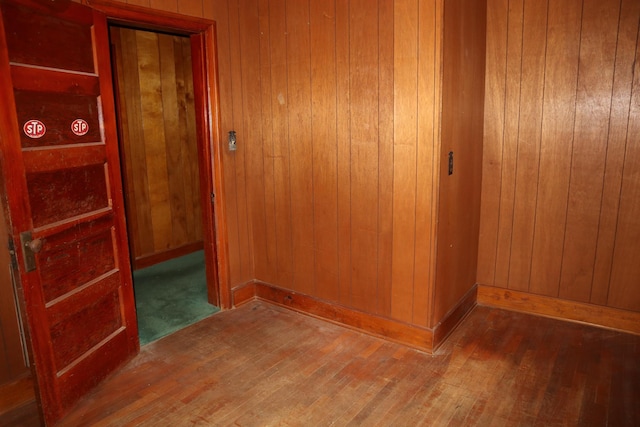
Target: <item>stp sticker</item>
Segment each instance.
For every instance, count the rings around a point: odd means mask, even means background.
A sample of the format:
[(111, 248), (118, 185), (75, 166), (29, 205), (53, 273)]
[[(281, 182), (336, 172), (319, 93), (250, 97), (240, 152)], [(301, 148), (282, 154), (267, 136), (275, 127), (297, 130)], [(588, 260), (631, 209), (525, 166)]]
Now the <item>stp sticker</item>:
[(46, 131), (46, 128), (43, 122), (35, 119), (31, 119), (24, 123), (23, 128), (24, 133), (29, 137), (33, 139), (38, 139), (45, 135)]
[(82, 136), (88, 133), (89, 127), (88, 123), (85, 120), (81, 119), (76, 119), (72, 122), (71, 127), (71, 129), (74, 134), (78, 136)]

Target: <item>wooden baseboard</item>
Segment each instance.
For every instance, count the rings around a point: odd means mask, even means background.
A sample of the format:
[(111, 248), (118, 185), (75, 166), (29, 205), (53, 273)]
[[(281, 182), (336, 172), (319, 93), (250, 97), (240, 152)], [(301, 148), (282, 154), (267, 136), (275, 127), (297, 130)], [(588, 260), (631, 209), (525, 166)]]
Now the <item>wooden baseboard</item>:
[(181, 256), (203, 249), (204, 245), (202, 241), (200, 241), (164, 251), (139, 257), (133, 261), (133, 269), (135, 270), (143, 268)]
[(477, 303), (481, 305), (495, 307), (564, 320), (578, 322), (640, 335), (640, 313), (591, 304), (569, 301), (551, 297), (483, 285), (478, 285), (477, 298)]
[(256, 295), (256, 284), (252, 281), (236, 287), (232, 288), (232, 307), (236, 308), (250, 301), (255, 299)]
[(27, 375), (5, 384), (0, 385), (0, 415), (5, 414), (17, 408), (35, 400), (35, 394), (33, 382), (30, 375)]
[(454, 308), (450, 310), (438, 324), (434, 328), (434, 341), (433, 350), (437, 349), (455, 329), (471, 311), (475, 307), (477, 299), (477, 286), (474, 285), (463, 297)]
[[(254, 286), (256, 298), (283, 307), (330, 322), (412, 347), (429, 353), (433, 352), (433, 334), (432, 330), (365, 313), (335, 304), (261, 282), (256, 282)], [(247, 301), (248, 290), (243, 287), (236, 292), (241, 300)]]

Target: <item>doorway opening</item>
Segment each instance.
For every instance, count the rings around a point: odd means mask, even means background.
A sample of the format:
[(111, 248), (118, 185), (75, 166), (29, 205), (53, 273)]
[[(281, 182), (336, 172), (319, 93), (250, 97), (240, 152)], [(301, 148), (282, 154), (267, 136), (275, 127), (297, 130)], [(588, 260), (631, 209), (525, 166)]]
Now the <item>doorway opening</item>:
[(208, 206), (201, 199), (199, 164), (204, 160), (199, 157), (191, 50), (191, 41), (188, 36), (110, 24), (109, 29), (122, 175), (124, 187), (126, 212), (140, 344), (144, 345), (198, 321), (218, 311), (218, 307), (208, 303), (208, 289), (205, 262), (202, 208)]

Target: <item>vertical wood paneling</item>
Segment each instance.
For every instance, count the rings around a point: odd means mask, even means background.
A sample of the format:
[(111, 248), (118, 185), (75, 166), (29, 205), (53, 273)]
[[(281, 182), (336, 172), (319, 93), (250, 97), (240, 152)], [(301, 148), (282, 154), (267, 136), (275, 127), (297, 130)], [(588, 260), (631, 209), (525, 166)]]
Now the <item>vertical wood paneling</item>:
[(179, 0), (177, 4), (178, 8), (177, 12), (181, 14), (188, 15), (196, 17), (203, 17), (203, 0)]
[(606, 154), (606, 143), (611, 105), (616, 43), (619, 17), (619, 2), (606, 2), (590, 0), (584, 0), (580, 48), (580, 62), (576, 106), (576, 113), (567, 214), (567, 220), (559, 296), (566, 299), (584, 302), (590, 301), (593, 274)]
[(607, 305), (618, 218), (618, 212), (620, 204), (620, 192), (627, 141), (629, 120), (630, 105), (632, 92), (634, 64), (636, 57), (640, 19), (640, 2), (632, 0), (623, 0), (621, 4), (619, 29), (616, 48), (616, 57), (610, 119), (608, 127), (608, 138), (601, 207), (600, 213), (596, 254), (591, 296), (591, 302), (595, 304)]
[(154, 9), (161, 10), (169, 12), (178, 12), (178, 0), (149, 0), (149, 7)]
[[(260, 0), (258, 4), (258, 12), (260, 32), (260, 76), (265, 77), (260, 79), (262, 105), (261, 106), (263, 149), (263, 168), (264, 202), (265, 244), (264, 265), (267, 269), (262, 273), (265, 281), (272, 283), (278, 281), (278, 265), (277, 261), (278, 245), (277, 237), (275, 193), (275, 172), (274, 161), (275, 157), (274, 144), (274, 135), (272, 123), (273, 112), (272, 99), (272, 87), (270, 67), (271, 62), (269, 0)], [(256, 277), (258, 272), (256, 265)]]
[(314, 245), (314, 202), (313, 159), (311, 108), (311, 84), (309, 6), (308, 2), (293, 1), (286, 4), (287, 58), (287, 81), (289, 113), (289, 144), (290, 166), (291, 208), (293, 263), (293, 288), (298, 291), (313, 294), (315, 278), (314, 273), (315, 256)]
[(335, 3), (323, 0), (310, 0), (310, 48), (311, 70), (311, 88), (312, 104), (311, 109), (313, 153), (314, 215), (315, 266), (314, 273), (317, 283), (316, 295), (326, 300), (339, 301), (338, 270), (338, 253), (337, 249), (338, 239), (337, 196), (338, 192), (337, 179), (337, 140), (336, 127), (337, 97), (335, 35)]
[(220, 81), (220, 85), (227, 84), (231, 92), (231, 103), (221, 107), (225, 110), (231, 110), (231, 121), (223, 124), (223, 135), (232, 130), (236, 131), (238, 140), (237, 151), (231, 152), (225, 150), (225, 162), (230, 165), (228, 172), (234, 176), (230, 180), (229, 191), (235, 191), (235, 228), (237, 232), (237, 258), (231, 262), (231, 269), (232, 283), (240, 283), (250, 280), (254, 277), (253, 247), (251, 243), (250, 216), (248, 211), (247, 186), (246, 153), (252, 143), (245, 137), (243, 130), (244, 117), (243, 104), (243, 83), (241, 38), (239, 33), (251, 31), (249, 29), (240, 27), (239, 0), (228, 0), (227, 16), (222, 15), (222, 19), (227, 20), (229, 24), (229, 72), (231, 76), (230, 80)]
[(393, 1), (380, 1), (379, 6), (379, 34), (378, 38), (379, 58), (379, 108), (378, 113), (379, 119), (378, 174), (378, 234), (377, 309), (378, 314), (389, 316), (391, 312), (392, 261), (393, 227), (393, 148), (394, 126), (393, 114), (394, 108), (394, 45), (393, 36), (395, 29), (394, 24)]
[[(238, 131), (238, 151), (224, 154), (227, 195), (231, 281), (235, 284), (254, 277), (280, 286), (351, 307), (423, 326), (431, 326), (434, 277), (440, 151), (441, 74), (443, 2), (341, 0), (327, 2), (316, 0), (228, 0), (219, 2), (202, 2), (203, 16), (217, 20), (223, 129)], [(441, 308), (447, 306), (458, 291), (446, 294)], [(184, 6), (197, 11), (197, 1)], [(173, 6), (169, 2), (157, 6), (167, 10)]]
[(336, 127), (337, 131), (338, 161), (337, 177), (338, 187), (338, 265), (340, 302), (348, 306), (351, 302), (351, 255), (352, 251), (351, 238), (351, 152), (350, 147), (351, 131), (350, 126), (351, 118), (350, 65), (349, 35), (350, 31), (349, 11), (350, 5), (349, 0), (336, 0), (336, 64), (337, 114)]
[[(443, 38), (442, 69), (441, 146), (439, 155), (440, 165), (438, 188), (439, 194), (437, 226), (436, 276), (434, 286), (434, 296), (430, 326), (435, 326), (456, 308), (473, 287), (477, 268), (480, 202), (482, 170), (482, 140), (485, 55), (486, 5), (481, 2), (467, 2), (463, 0), (450, 0), (444, 2), (442, 25)], [(454, 153), (454, 163), (451, 174), (447, 165), (449, 152)]]
[(374, 312), (377, 304), (377, 270), (370, 266), (377, 266), (378, 212), (377, 200), (378, 188), (378, 48), (376, 41), (378, 33), (378, 13), (377, 4), (367, 0), (351, 0), (350, 5), (350, 90), (352, 98), (351, 107), (351, 205), (356, 208), (351, 210), (351, 297), (353, 306), (368, 312)]
[(618, 308), (640, 311), (640, 291), (638, 287), (638, 279), (640, 275), (640, 252), (637, 245), (640, 240), (640, 59), (640, 50), (636, 44), (631, 104), (623, 170), (623, 176), (620, 195), (620, 206), (616, 237), (608, 300), (608, 305)]
[(435, 87), (439, 85), (438, 67), (440, 52), (437, 42), (439, 35), (441, 17), (435, 3), (419, 3), (418, 18), (418, 99), (416, 171), (416, 208), (415, 247), (413, 309), (412, 323), (427, 327), (432, 303), (433, 273), (433, 259), (431, 247), (436, 236), (433, 228), (433, 208), (436, 204), (433, 180), (433, 174), (439, 154), (439, 146), (435, 139), (435, 130), (438, 126), (440, 101)]
[(393, 221), (393, 250), (391, 312), (392, 318), (411, 323), (413, 314), (412, 303), (414, 284), (416, 200), (416, 161), (418, 93), (417, 73), (418, 67), (418, 2), (414, 0), (402, 0), (394, 3), (394, 137)]
[(133, 246), (133, 255), (138, 259), (202, 241), (202, 225), (199, 190), (198, 161), (195, 127), (190, 43), (189, 38), (113, 27), (112, 34), (118, 81), (120, 114), (122, 131), (122, 142), (129, 220), (129, 230)]
[(483, 145), (482, 199), (480, 233), (477, 279), (479, 283), (495, 283), (496, 254), (499, 220), (500, 192), (502, 147), (504, 127), (504, 116), (506, 73), (507, 32), (508, 24), (508, 0), (487, 0), (487, 30), (486, 53), (487, 60), (485, 84), (485, 117), (490, 118), (484, 121), (484, 141), (491, 141)]
[(175, 141), (181, 141), (180, 134), (180, 118), (177, 89), (174, 41), (172, 37), (158, 37), (158, 49), (160, 53), (160, 61), (161, 89), (163, 106), (162, 110), (165, 136), (166, 140), (170, 142), (166, 144), (166, 165), (168, 189), (171, 224), (170, 247), (175, 247), (187, 241), (187, 229), (186, 210), (181, 165), (182, 149), (181, 144), (171, 143)]
[[(145, 208), (139, 210), (136, 205), (149, 206), (149, 191), (146, 165), (145, 144), (129, 144), (125, 141), (143, 141), (143, 130), (141, 126), (129, 126), (129, 123), (142, 123), (142, 110), (138, 84), (139, 78), (137, 46), (135, 31), (118, 31), (120, 44), (115, 47), (120, 53), (121, 62), (115, 67), (119, 73), (119, 87), (120, 95), (119, 102), (121, 126), (124, 150), (124, 154), (127, 159), (123, 163), (126, 172), (125, 185), (127, 189), (126, 197), (130, 221), (129, 228), (131, 237), (133, 241), (133, 255), (138, 256), (148, 253), (154, 253), (154, 243), (152, 238), (141, 239), (140, 236), (153, 236), (153, 229), (150, 210)], [(139, 176), (135, 177), (136, 170)], [(137, 164), (137, 169), (132, 166)], [(129, 76), (125, 80), (124, 76)], [(135, 202), (131, 201), (132, 197)], [(127, 102), (123, 102), (126, 98)]]
[[(547, 20), (547, 1), (525, 1), (524, 8), (522, 46), (523, 53), (521, 71), (522, 81), (519, 96), (520, 103), (519, 128), (517, 144), (517, 151), (513, 221), (512, 242), (510, 246), (509, 273), (508, 288), (527, 291), (529, 284), (537, 196), (535, 192), (538, 180), (543, 96), (545, 67)], [(487, 73), (490, 66), (487, 62)], [(487, 74), (487, 80), (491, 77)]]
[(508, 9), (506, 77), (505, 88), (504, 121), (502, 136), (503, 140), (501, 158), (500, 200), (498, 214), (499, 221), (496, 250), (496, 259), (507, 261), (495, 264), (495, 284), (507, 285), (508, 280), (514, 208), (514, 196), (517, 150), (517, 144), (512, 144), (507, 141), (517, 141), (519, 132), (520, 99), (522, 63), (523, 0), (510, 0)]
[[(181, 132), (182, 137), (194, 143), (182, 145), (182, 156), (183, 179), (185, 195), (185, 203), (187, 211), (187, 220), (189, 236), (202, 236), (203, 230), (202, 211), (199, 180), (199, 154), (197, 150), (197, 135), (196, 126), (192, 125), (196, 122), (196, 114), (194, 100), (194, 85), (192, 75), (192, 69), (191, 44), (185, 39), (180, 39), (182, 75), (184, 79), (184, 97), (180, 96), (180, 102), (185, 104), (185, 108), (180, 110), (184, 117), (185, 124)], [(178, 55), (176, 61), (181, 60)]]
[[(236, 73), (231, 72), (231, 58), (230, 25), (228, 7), (228, 1), (220, 1), (218, 2), (203, 2), (203, 14), (204, 18), (216, 21), (218, 58), (220, 110), (220, 117), (223, 140), (229, 130), (233, 129), (233, 110), (232, 83)], [(239, 225), (237, 207), (238, 209), (236, 194), (235, 157), (227, 150), (221, 149), (224, 168), (225, 203), (228, 240), (229, 268), (229, 278), (231, 286), (242, 283), (242, 278), (240, 260), (239, 234), (238, 229)]]
[[(270, 100), (272, 107), (271, 125), (273, 134), (274, 148), (274, 175), (275, 219), (277, 246), (277, 283), (288, 288), (293, 287), (293, 252), (291, 236), (291, 200), (289, 146), (289, 97), (287, 85), (287, 53), (286, 42), (287, 38), (286, 19), (284, 3), (269, 3), (270, 49), (269, 78), (271, 82), (272, 91)], [(262, 75), (263, 81), (268, 76)]]
[(578, 0), (549, 2), (548, 18), (547, 47), (541, 147), (540, 170), (545, 172), (539, 176), (537, 196), (536, 223), (532, 260), (530, 291), (535, 293), (552, 296), (558, 296), (567, 208), (567, 197), (569, 185), (572, 149), (574, 140), (574, 129), (576, 90), (578, 71), (582, 2)]
[(253, 31), (243, 30), (248, 28), (255, 29), (259, 28), (258, 9), (258, 0), (239, 0), (240, 53), (238, 57), (242, 71), (242, 129), (240, 133), (246, 167), (246, 188), (247, 206), (249, 217), (250, 244), (253, 252), (254, 275), (261, 277), (268, 276), (268, 266), (266, 254), (267, 247), (266, 228), (264, 224), (264, 184), (262, 178), (264, 171), (262, 129), (261, 104), (258, 100), (261, 93), (260, 72), (260, 40)]
[[(568, 0), (544, 2), (524, 1), (522, 29), (522, 48), (511, 47), (512, 18), (509, 14), (509, 25), (491, 25), (498, 16), (503, 24), (506, 2), (489, 1), (488, 17), (484, 168), (480, 252), (477, 278), (482, 283), (636, 311), (640, 310), (640, 291), (637, 287), (640, 228), (638, 207), (639, 189), (637, 148), (638, 133), (638, 34), (640, 3), (627, 0)], [(510, 188), (515, 179), (513, 225), (499, 204), (496, 188)], [(507, 65), (521, 59), (520, 94), (512, 94)], [(507, 113), (510, 107), (519, 109), (517, 138), (508, 133), (510, 115), (500, 116), (500, 103)], [(498, 229), (511, 234), (509, 250), (502, 250), (494, 244)], [(516, 169), (511, 173), (510, 159), (495, 156), (498, 150), (503, 153), (516, 151)], [(516, 0), (509, 0), (509, 9), (513, 10)], [(508, 277), (498, 272), (508, 267)], [(504, 134), (496, 132), (502, 125)], [(496, 182), (498, 169), (502, 175)]]
[(141, 109), (143, 136), (145, 148), (145, 160), (149, 191), (149, 208), (151, 212), (151, 220), (154, 231), (152, 237), (154, 244), (154, 252), (171, 248), (170, 240), (172, 226), (171, 221), (171, 208), (168, 198), (169, 193), (167, 163), (167, 150), (163, 111), (162, 88), (162, 80), (153, 76), (161, 76), (159, 47), (158, 46), (158, 34), (144, 31), (136, 31), (136, 41), (138, 48), (138, 57), (140, 96), (144, 100), (141, 104)]

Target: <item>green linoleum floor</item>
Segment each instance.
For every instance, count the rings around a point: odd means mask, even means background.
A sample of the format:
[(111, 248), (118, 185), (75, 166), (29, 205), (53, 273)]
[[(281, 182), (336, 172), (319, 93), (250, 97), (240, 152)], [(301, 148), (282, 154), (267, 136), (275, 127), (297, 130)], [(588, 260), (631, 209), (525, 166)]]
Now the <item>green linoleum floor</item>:
[(198, 251), (193, 253), (142, 269), (134, 271), (134, 287), (139, 331), (140, 345), (144, 345), (174, 332), (198, 321), (218, 311), (217, 307), (210, 305), (207, 301), (207, 294), (203, 251)]

